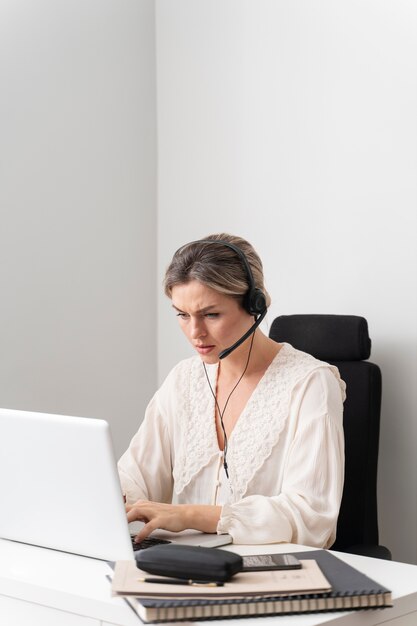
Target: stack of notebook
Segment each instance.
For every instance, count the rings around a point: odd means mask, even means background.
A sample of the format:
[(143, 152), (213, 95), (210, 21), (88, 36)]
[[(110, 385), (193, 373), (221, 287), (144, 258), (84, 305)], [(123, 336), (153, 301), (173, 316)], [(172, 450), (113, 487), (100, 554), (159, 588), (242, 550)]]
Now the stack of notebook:
[(144, 623), (186, 620), (221, 619), (232, 617), (243, 617), (348, 610), (352, 609), (381, 608), (392, 606), (391, 592), (329, 552), (322, 550), (295, 553), (302, 564), (301, 570), (279, 570), (259, 572), (243, 572), (235, 575), (231, 581), (219, 587), (180, 585), (176, 586), (164, 584), (161, 577), (161, 584), (149, 584), (140, 580), (145, 574), (138, 570), (134, 561), (121, 561), (116, 563), (112, 585), (112, 594), (124, 597)]

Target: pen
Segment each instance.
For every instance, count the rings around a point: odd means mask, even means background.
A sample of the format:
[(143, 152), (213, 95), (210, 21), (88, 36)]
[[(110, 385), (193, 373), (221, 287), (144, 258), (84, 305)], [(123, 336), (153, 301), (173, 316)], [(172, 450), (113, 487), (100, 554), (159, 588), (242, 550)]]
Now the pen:
[(139, 578), (138, 580), (139, 582), (154, 583), (164, 584), (181, 585), (198, 586), (211, 587), (215, 587), (222, 586), (225, 584), (223, 582), (215, 581), (201, 581), (189, 579), (167, 578)]

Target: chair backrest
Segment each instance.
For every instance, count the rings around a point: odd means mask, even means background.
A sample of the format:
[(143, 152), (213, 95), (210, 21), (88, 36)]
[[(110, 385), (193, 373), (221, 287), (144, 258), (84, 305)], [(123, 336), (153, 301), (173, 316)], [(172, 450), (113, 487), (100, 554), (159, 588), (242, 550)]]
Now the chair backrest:
[[(279, 342), (285, 341), (298, 349), (311, 354), (317, 358), (337, 366), (347, 386), (347, 396), (344, 406), (345, 460), (345, 479), (343, 495), (338, 522), (336, 543), (331, 548), (343, 551), (358, 551), (350, 548), (368, 544), (378, 545), (377, 496), (377, 470), (381, 398), (381, 373), (378, 366), (365, 360), (369, 358), (371, 346), (366, 318), (347, 315), (291, 315), (278, 317), (273, 321), (270, 331), (270, 337)], [(389, 551), (385, 554), (382, 558), (389, 558)]]

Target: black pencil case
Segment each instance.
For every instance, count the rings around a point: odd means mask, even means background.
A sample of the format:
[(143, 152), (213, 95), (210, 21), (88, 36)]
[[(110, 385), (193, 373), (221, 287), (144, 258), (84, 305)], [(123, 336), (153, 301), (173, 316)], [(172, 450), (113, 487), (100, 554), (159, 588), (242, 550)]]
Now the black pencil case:
[(243, 561), (241, 556), (236, 553), (214, 548), (170, 544), (168, 545), (157, 545), (135, 553), (135, 557), (138, 568), (152, 574), (187, 579), (203, 581), (218, 581), (223, 582), (228, 580), (243, 568)]

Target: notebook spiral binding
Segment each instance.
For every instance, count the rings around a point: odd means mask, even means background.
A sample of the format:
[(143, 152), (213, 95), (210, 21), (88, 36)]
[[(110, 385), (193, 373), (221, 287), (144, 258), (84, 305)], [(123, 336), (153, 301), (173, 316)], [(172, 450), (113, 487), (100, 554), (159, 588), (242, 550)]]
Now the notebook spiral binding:
[[(278, 599), (255, 596), (242, 599), (223, 599), (221, 603), (215, 600), (195, 600), (189, 599), (183, 603), (173, 600), (166, 600), (150, 603), (154, 611), (152, 622), (161, 622), (175, 620), (179, 621), (183, 620), (196, 621), (200, 619), (211, 620), (230, 617), (241, 618), (266, 615), (295, 614), (314, 613), (318, 611), (331, 612), (343, 610), (359, 610), (381, 608), (388, 605), (389, 600), (381, 589), (363, 592), (349, 592), (341, 594), (328, 593), (324, 594), (285, 596)], [(146, 607), (147, 603), (144, 598), (139, 602)]]

